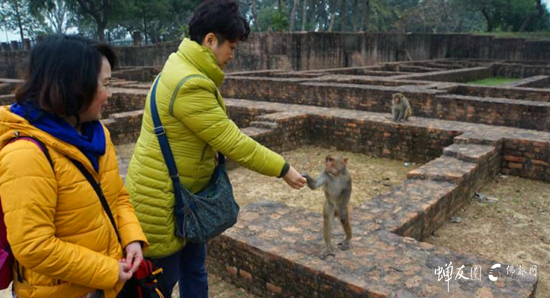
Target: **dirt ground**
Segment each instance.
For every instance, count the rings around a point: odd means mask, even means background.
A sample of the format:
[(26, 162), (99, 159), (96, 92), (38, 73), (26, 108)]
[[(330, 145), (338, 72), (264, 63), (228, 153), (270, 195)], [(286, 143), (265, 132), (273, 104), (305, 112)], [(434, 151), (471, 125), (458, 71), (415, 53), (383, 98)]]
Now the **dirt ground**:
[[(300, 190), (294, 190), (288, 187), (283, 180), (258, 174), (247, 169), (240, 167), (229, 172), (230, 178), (232, 182), (236, 199), (241, 207), (253, 202), (264, 200), (269, 200), (282, 202), (290, 206), (301, 207), (320, 213), (324, 202), (324, 196), (321, 189), (311, 191), (306, 187)], [(403, 182), (406, 178), (406, 174), (411, 170), (421, 165), (411, 163), (408, 167), (403, 161), (377, 158), (366, 155), (345, 152), (344, 156), (349, 158), (348, 167), (353, 183), (353, 189), (349, 206), (354, 207), (370, 199), (379, 194), (386, 192), (393, 187)], [(325, 157), (334, 150), (311, 146), (307, 146), (282, 154), (286, 160), (301, 173), (307, 173), (314, 178), (323, 170)]]
[[(537, 265), (538, 288), (535, 298), (550, 298), (550, 183), (500, 175), (479, 192), (491, 198), (499, 199), (495, 204), (478, 203), (475, 199), (455, 215), (463, 220), (459, 223), (449, 222), (436, 232), (427, 242), (461, 252), (478, 255), (517, 267), (522, 265), (528, 268), (532, 265)], [(280, 179), (260, 175), (243, 168), (238, 168), (229, 172), (237, 200), (241, 206), (263, 199), (281, 201), (292, 206), (303, 207), (317, 212), (321, 211), (324, 198), (321, 190), (313, 191), (307, 189), (292, 190)], [(350, 205), (355, 206), (370, 199), (376, 195), (387, 191), (404, 180), (407, 172), (421, 165), (412, 164), (407, 167), (403, 161), (380, 159), (360, 154), (344, 153), (350, 158), (348, 168), (353, 178), (354, 188)], [(283, 154), (286, 160), (300, 172), (307, 172), (314, 177), (323, 169), (324, 158), (331, 150), (315, 147), (305, 147)], [(260, 298), (245, 290), (236, 287), (214, 274), (209, 274), (210, 298)], [(0, 298), (7, 298), (11, 297), (8, 291), (0, 291)], [(173, 297), (179, 296), (175, 292)]]
[[(499, 175), (495, 181), (485, 186), (479, 193), (499, 200), (493, 204), (481, 203), (474, 199), (469, 204), (455, 215), (463, 220), (459, 223), (448, 222), (441, 228), (427, 242), (440, 246), (446, 247), (459, 252), (478, 255), (513, 266), (517, 269), (520, 265), (529, 268), (533, 265), (537, 265), (537, 276), (539, 280), (535, 298), (550, 298), (550, 184), (538, 181)], [(530, 268), (526, 272), (530, 275)]]

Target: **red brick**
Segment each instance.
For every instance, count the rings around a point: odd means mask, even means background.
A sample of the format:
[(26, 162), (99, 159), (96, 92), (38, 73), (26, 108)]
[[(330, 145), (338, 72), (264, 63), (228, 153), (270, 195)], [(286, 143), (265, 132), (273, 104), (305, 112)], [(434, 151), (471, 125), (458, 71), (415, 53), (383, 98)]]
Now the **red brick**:
[(240, 276), (247, 280), (251, 281), (252, 279), (252, 275), (246, 271), (245, 271), (241, 269), (240, 271), (239, 269), (239, 272)]
[(282, 292), (282, 288), (278, 286), (276, 286), (270, 283), (266, 283), (266, 287), (268, 291), (277, 294), (281, 294)]
[(226, 264), (226, 268), (229, 273), (233, 276), (237, 276), (237, 269), (236, 267), (228, 266)]
[(525, 160), (525, 158), (516, 156), (508, 155), (507, 155), (503, 157), (504, 160), (514, 162), (524, 162)]
[(523, 167), (523, 165), (522, 164), (510, 162), (509, 164), (508, 162), (508, 167), (514, 169), (522, 169)]

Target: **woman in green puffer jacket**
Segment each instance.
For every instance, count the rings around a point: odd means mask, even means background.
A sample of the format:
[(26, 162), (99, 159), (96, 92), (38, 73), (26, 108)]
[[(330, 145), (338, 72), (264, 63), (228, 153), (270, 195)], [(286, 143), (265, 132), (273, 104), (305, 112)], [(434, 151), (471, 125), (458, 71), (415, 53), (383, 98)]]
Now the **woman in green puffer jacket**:
[[(192, 192), (197, 193), (206, 187), (215, 169), (217, 151), (245, 167), (262, 174), (282, 178), (292, 188), (299, 189), (305, 185), (306, 180), (278, 154), (266, 148), (241, 132), (237, 126), (227, 117), (225, 104), (218, 90), (224, 79), (223, 69), (233, 57), (233, 52), (239, 41), (245, 41), (250, 31), (247, 21), (238, 14), (238, 6), (233, 0), (208, 0), (198, 6), (189, 24), (190, 39), (184, 39), (177, 51), (169, 56), (157, 86), (156, 99), (159, 115), (166, 131), (182, 184)], [(175, 236), (174, 199), (173, 188), (157, 138), (153, 131), (153, 123), (149, 106), (150, 93), (146, 102), (141, 133), (136, 145), (126, 180), (128, 190), (138, 218), (150, 244), (146, 256), (153, 258), (156, 264), (164, 269), (163, 279), (159, 281), (165, 296), (169, 298), (176, 282), (180, 281), (180, 297), (208, 298), (208, 289), (205, 263), (206, 245), (190, 243), (186, 245), (183, 239)]]

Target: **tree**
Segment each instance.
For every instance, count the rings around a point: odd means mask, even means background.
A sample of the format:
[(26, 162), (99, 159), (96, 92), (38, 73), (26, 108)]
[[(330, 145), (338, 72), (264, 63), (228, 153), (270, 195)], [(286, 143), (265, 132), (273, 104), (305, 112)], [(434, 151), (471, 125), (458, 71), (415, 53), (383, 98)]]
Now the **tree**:
[(251, 6), (252, 10), (252, 15), (254, 27), (256, 28), (256, 31), (260, 32), (261, 30), (261, 29), (258, 22), (258, 16), (257, 3), (256, 1), (258, 0), (252, 0)]
[(44, 1), (34, 0), (30, 0), (29, 5), (29, 9), (32, 15), (42, 22), (44, 32), (49, 34), (54, 33), (62, 34), (66, 32), (73, 16), (66, 2), (62, 0), (48, 0)]
[(363, 0), (364, 5), (363, 6), (362, 16), (362, 20), (360, 24), (361, 31), (368, 31), (369, 26), (370, 22), (370, 0)]
[(330, 16), (330, 24), (327, 31), (329, 32), (333, 32), (332, 31), (334, 24), (336, 10), (337, 0), (332, 0), (330, 4), (331, 13)]
[(353, 5), (353, 12), (352, 27), (352, 31), (354, 32), (358, 31), (357, 25), (358, 7), (358, 0), (354, 0)]
[(339, 13), (340, 21), (340, 31), (342, 32), (346, 31), (346, 3), (347, 5), (346, 0), (341, 0), (340, 15)]
[(306, 24), (307, 20), (307, 0), (303, 0), (302, 16), (302, 20), (301, 31), (305, 31)]
[(20, 35), (21, 41), (23, 41), (25, 37), (25, 31), (27, 36), (31, 36), (37, 29), (41, 27), (40, 21), (36, 18), (30, 12), (30, 0), (3, 0), (0, 5), (0, 16), (2, 17), (4, 26), (9, 30), (18, 30)]
[(535, 18), (539, 18), (544, 15), (544, 10), (545, 10), (542, 4), (541, 0), (535, 0), (536, 4), (536, 12), (529, 15), (524, 21), (519, 30), (520, 31), (526, 31), (526, 30), (533, 21)]
[(125, 7), (125, 0), (64, 0), (74, 13), (83, 14), (88, 16), (94, 20), (96, 27), (96, 36), (100, 41), (105, 42), (105, 30), (109, 22), (112, 21), (112, 16), (118, 12), (122, 11)]
[(289, 31), (292, 32), (294, 31), (295, 25), (295, 20), (297, 7), (299, 3), (299, 0), (294, 0), (293, 7), (292, 5), (292, 10), (290, 16), (290, 26)]

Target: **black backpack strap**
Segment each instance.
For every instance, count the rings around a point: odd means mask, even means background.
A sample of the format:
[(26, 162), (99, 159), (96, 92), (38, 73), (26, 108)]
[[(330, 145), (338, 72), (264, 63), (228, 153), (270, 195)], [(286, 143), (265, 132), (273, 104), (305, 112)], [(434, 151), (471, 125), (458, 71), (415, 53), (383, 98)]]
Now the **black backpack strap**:
[(107, 214), (116, 233), (119, 243), (121, 243), (121, 239), (116, 226), (114, 218), (108, 203), (104, 195), (100, 185), (93, 177), (85, 168), (81, 163), (75, 160), (70, 159), (80, 171), (88, 181), (93, 188), (99, 198), (104, 210)]
[(53, 162), (50, 155), (48, 150), (44, 143), (38, 139), (34, 137), (28, 136), (18, 136), (8, 142), (8, 144), (20, 140), (26, 140), (31, 142), (35, 144), (39, 147), (46, 157), (52, 168), (53, 170)]
[[(47, 148), (43, 142), (38, 139), (34, 137), (28, 136), (21, 136), (20, 137), (18, 133), (16, 133), (16, 137), (9, 141), (8, 144), (17, 141), (22, 140), (26, 140), (35, 144), (39, 147), (44, 154), (50, 164), (51, 167), (53, 172), (55, 173), (52, 159)], [(21, 272), (19, 263), (15, 259), (15, 269), (17, 277), (18, 282), (22, 283), (23, 282), (23, 278)], [(8, 246), (5, 248), (8, 253), (11, 253), (11, 248), (8, 243)]]

